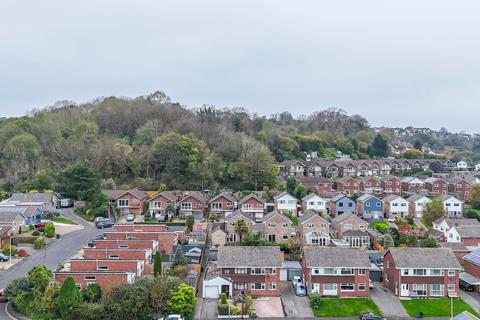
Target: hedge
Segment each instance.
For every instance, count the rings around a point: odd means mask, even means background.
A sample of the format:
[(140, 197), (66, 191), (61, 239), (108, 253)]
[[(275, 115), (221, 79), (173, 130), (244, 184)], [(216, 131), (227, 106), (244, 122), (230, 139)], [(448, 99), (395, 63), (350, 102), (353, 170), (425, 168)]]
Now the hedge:
[(39, 238), (38, 236), (24, 236), (20, 237), (16, 237), (17, 243), (32, 244), (36, 241), (35, 240)]

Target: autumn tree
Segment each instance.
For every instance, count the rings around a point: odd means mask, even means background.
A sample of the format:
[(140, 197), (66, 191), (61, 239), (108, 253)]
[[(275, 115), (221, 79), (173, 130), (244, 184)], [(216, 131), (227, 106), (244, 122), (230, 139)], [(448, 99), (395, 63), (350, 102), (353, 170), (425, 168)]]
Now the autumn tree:
[(422, 220), (425, 225), (430, 226), (431, 226), (433, 221), (444, 216), (446, 214), (443, 203), (440, 198), (433, 198), (431, 202), (426, 204), (423, 211), (422, 216)]

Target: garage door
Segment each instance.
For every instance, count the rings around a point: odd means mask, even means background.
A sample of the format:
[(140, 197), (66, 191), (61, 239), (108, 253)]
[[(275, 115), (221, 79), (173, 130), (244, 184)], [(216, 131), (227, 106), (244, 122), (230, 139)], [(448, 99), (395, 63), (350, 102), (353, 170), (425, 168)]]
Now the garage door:
[(287, 281), (288, 279), (288, 274), (287, 269), (280, 269), (280, 280), (283, 281)]
[(219, 297), (219, 290), (217, 286), (206, 286), (205, 289), (205, 298), (213, 298), (218, 299)]

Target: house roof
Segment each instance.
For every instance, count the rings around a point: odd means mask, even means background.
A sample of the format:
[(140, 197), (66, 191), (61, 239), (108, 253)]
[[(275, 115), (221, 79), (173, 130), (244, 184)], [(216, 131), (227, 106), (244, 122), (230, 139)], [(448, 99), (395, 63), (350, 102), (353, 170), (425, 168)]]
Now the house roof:
[(322, 183), (332, 183), (332, 181), (322, 176), (301, 176), (297, 178), (298, 181), (303, 184), (312, 185)]
[(235, 197), (229, 193), (227, 192), (223, 192), (221, 193), (209, 200), (209, 203), (211, 203), (222, 197), (223, 197), (229, 201), (233, 203), (237, 201)]
[(385, 203), (389, 203), (396, 200), (401, 200), (406, 201), (405, 199), (399, 196), (394, 194), (391, 194), (383, 198), (383, 200)]
[(331, 199), (332, 202), (336, 202), (344, 198), (348, 198), (349, 199), (346, 195), (342, 194), (338, 194)]
[(280, 267), (282, 263), (280, 248), (276, 246), (224, 246), (219, 248), (218, 253), (217, 265), (222, 268), (235, 267)]
[(192, 197), (196, 199), (202, 203), (206, 203), (207, 200), (206, 199), (203, 194), (202, 194), (199, 192), (194, 191), (194, 192), (189, 193), (184, 196), (180, 201), (181, 202), (182, 202), (190, 197)]
[(305, 163), (303, 161), (299, 160), (284, 160), (284, 161), (280, 163), (280, 165), (285, 166), (291, 166), (297, 163), (302, 164), (300, 165), (305, 166)]
[(427, 231), (427, 233), (428, 235), (433, 237), (437, 239), (442, 238), (444, 235), (444, 233), (438, 230), (434, 229), (431, 229)]
[(440, 245), (440, 247), (453, 249), (451, 250), (455, 251), (470, 251), (465, 245), (461, 243), (449, 242), (441, 242)]
[(369, 236), (368, 233), (358, 230), (347, 230), (349, 231), (345, 231), (342, 235), (342, 237), (349, 236), (358, 237)]
[(415, 202), (423, 198), (431, 199), (426, 196), (427, 195), (421, 194), (415, 194), (411, 196), (406, 199), (407, 201), (411, 202)]
[(291, 220), (283, 214), (282, 214), (277, 211), (273, 211), (263, 216), (262, 221), (263, 222), (265, 222), (272, 218), (276, 216), (279, 216), (285, 220), (289, 223), (291, 223)]
[(241, 199), (240, 198), (239, 204), (241, 204), (247, 201), (251, 198), (253, 198), (258, 201), (264, 204), (266, 202), (263, 199), (253, 193), (250, 193), (250, 194), (246, 196)]
[(275, 200), (277, 200), (285, 196), (288, 196), (294, 199), (296, 199), (295, 197), (290, 194), (286, 191), (284, 191), (274, 197), (272, 198)]
[(226, 218), (225, 216), (225, 221), (227, 221), (239, 215), (253, 223), (254, 222), (253, 218), (249, 215), (241, 211), (236, 210), (236, 211), (231, 212)]
[(450, 199), (453, 198), (458, 201), (461, 202), (463, 202), (454, 196), (449, 194), (443, 194), (439, 196), (440, 200), (445, 201)]
[(346, 212), (336, 216), (333, 220), (332, 218), (332, 223), (341, 223), (351, 217), (352, 217), (363, 222), (364, 221), (357, 216), (351, 213), (347, 212)]
[(127, 192), (129, 190), (102, 190), (103, 194), (104, 192), (110, 200), (114, 200), (116, 199)]
[(390, 180), (393, 179), (397, 179), (398, 181), (398, 178), (394, 176), (390, 175), (384, 175), (381, 179), (381, 181), (385, 182)]
[(304, 201), (307, 201), (315, 197), (317, 197), (323, 200), (325, 200), (319, 196), (318, 195), (314, 193), (311, 193), (307, 195), (300, 200)]
[(467, 261), (468, 261), (477, 265), (480, 265), (480, 250), (476, 250), (472, 252), (471, 252), (463, 257), (464, 260)]
[(460, 236), (460, 237), (465, 238), (480, 238), (480, 225), (462, 225), (455, 227), (455, 228)]
[(391, 248), (386, 252), (390, 252), (395, 264), (398, 269), (407, 268), (428, 268), (451, 269), (460, 269), (461, 267), (451, 248), (418, 248), (406, 247), (404, 248)]
[(31, 192), (29, 193), (13, 193), (11, 197), (10, 196), (9, 201), (15, 202), (32, 203), (51, 203), (53, 200), (54, 193), (47, 193)]
[(172, 193), (173, 192), (167, 191), (163, 191), (158, 193), (151, 199), (157, 198), (155, 197), (161, 196), (167, 199), (172, 202), (176, 202), (178, 199), (179, 198)]
[(330, 223), (322, 217), (316, 213), (311, 211), (305, 211), (302, 216), (298, 217), (298, 223), (303, 223), (311, 218), (316, 216), (324, 221), (321, 221), (328, 224)]
[(12, 227), (8, 226), (0, 226), (0, 238), (2, 238), (9, 235), (9, 232), (12, 231)]
[(334, 268), (370, 268), (370, 262), (366, 251), (357, 249), (332, 247), (319, 247), (303, 246), (303, 255), (307, 267)]
[(0, 223), (11, 223), (20, 215), (24, 217), (25, 218), (27, 218), (26, 214), (27, 208), (28, 207), (7, 206), (3, 206), (5, 207), (0, 207)]
[(365, 201), (373, 197), (374, 198), (375, 198), (379, 200), (377, 197), (370, 194), (365, 194), (356, 199), (359, 201)]
[(474, 225), (480, 225), (480, 224), (477, 219), (470, 219), (466, 218), (454, 219), (442, 217), (439, 218), (433, 221), (433, 223), (437, 224), (441, 224), (444, 220), (446, 222), (449, 227), (455, 226)]
[(367, 176), (363, 177), (360, 181), (360, 183), (364, 183), (372, 179), (376, 181), (377, 182), (379, 182), (379, 179), (373, 176)]

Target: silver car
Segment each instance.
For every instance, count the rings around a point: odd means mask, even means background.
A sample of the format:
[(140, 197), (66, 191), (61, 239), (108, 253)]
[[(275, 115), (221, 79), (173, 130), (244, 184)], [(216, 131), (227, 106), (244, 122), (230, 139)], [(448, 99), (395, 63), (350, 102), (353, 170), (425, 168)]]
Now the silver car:
[(307, 294), (306, 289), (303, 283), (296, 283), (294, 287), (295, 295), (298, 296), (306, 296)]

